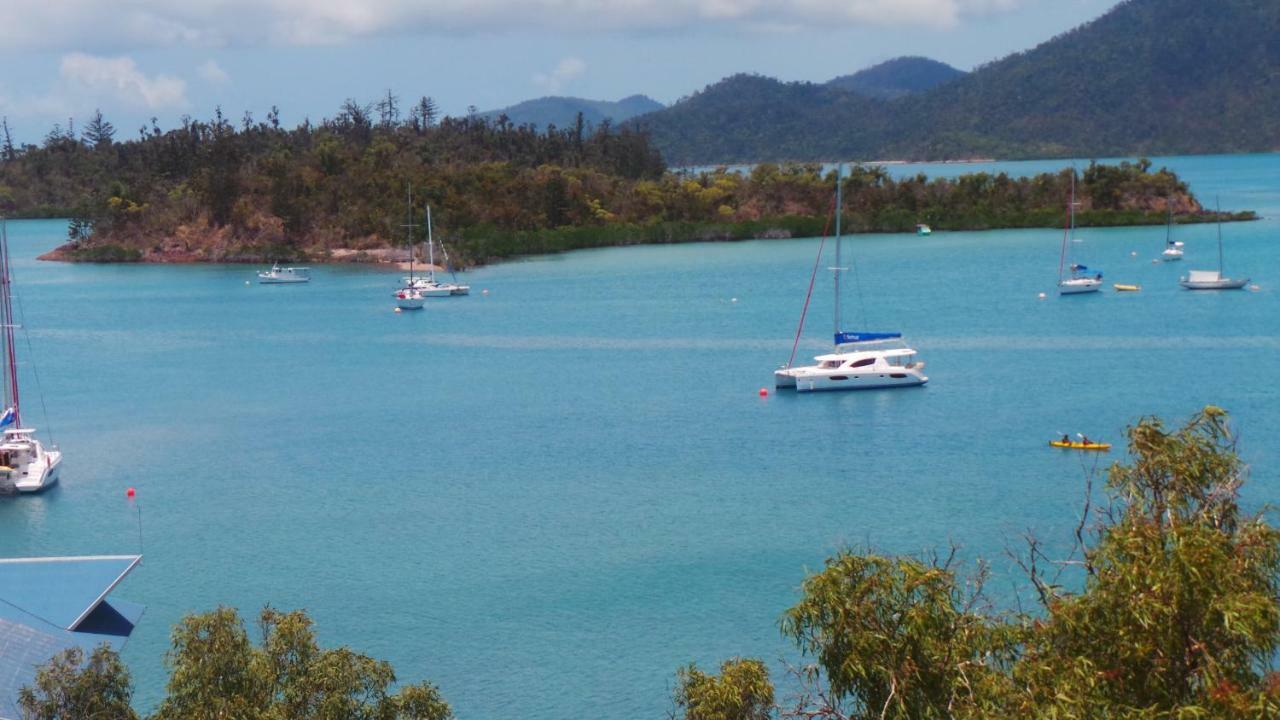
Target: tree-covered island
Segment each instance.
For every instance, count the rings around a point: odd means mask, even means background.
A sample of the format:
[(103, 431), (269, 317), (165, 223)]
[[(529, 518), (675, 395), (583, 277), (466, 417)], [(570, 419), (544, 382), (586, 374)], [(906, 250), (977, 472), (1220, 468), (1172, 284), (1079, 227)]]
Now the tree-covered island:
[[(165, 131), (153, 123), (125, 141), (99, 112), (80, 131), (55, 127), (40, 145), (15, 146), (6, 121), (0, 147), (0, 210), (12, 217), (72, 217), (68, 243), (44, 257), (57, 260), (178, 262), (357, 261), (386, 257), (377, 251), (406, 245), (406, 188), (412, 188), (417, 204), (431, 204), (437, 233), (463, 263), (478, 263), (520, 255), (626, 244), (819, 236), (831, 213), (834, 173), (818, 164), (761, 164), (744, 173), (721, 169), (697, 173), (670, 171), (643, 131), (609, 125), (538, 129), (475, 116), (438, 119), (433, 101), (425, 97), (407, 111), (390, 95), (371, 106), (348, 99), (334, 118), (285, 129), (275, 108), (261, 121), (247, 113), (235, 124), (219, 111), (209, 122), (186, 118), (180, 128)], [(1071, 169), (1025, 178), (979, 172), (954, 179), (917, 176), (895, 179), (879, 165), (853, 165), (845, 180), (844, 227), (851, 232), (907, 232), (922, 222), (940, 230), (1061, 227), (1069, 194)], [(1078, 173), (1079, 226), (1163, 224), (1170, 204), (1178, 223), (1214, 221), (1176, 174), (1141, 161), (1116, 165), (1091, 164)], [(1227, 220), (1254, 219), (1253, 212), (1225, 213)]]

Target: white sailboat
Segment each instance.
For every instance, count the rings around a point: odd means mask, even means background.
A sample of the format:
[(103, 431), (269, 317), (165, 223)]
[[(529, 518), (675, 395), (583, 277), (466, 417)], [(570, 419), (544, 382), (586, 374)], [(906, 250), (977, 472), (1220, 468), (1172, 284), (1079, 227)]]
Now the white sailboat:
[[(774, 372), (776, 389), (791, 389), (799, 392), (906, 387), (923, 385), (929, 380), (923, 373), (924, 363), (916, 360), (917, 352), (904, 343), (901, 333), (844, 332), (841, 325), (840, 274), (846, 269), (841, 266), (842, 233), (841, 224), (843, 165), (837, 169), (836, 211), (836, 242), (834, 274), (834, 352), (815, 357), (815, 365), (793, 367), (790, 361)], [(807, 298), (796, 339), (797, 346), (802, 331), (808, 304)], [(793, 344), (792, 361), (797, 348)]]
[(1074, 263), (1067, 266), (1068, 246), (1074, 240), (1076, 199), (1075, 190), (1075, 171), (1073, 166), (1072, 172), (1070, 202), (1069, 207), (1069, 221), (1063, 237), (1060, 259), (1058, 287), (1059, 295), (1070, 295), (1096, 292), (1101, 288), (1103, 274), (1099, 271), (1095, 271), (1082, 264)]
[(34, 428), (23, 427), (21, 411), (14, 330), (17, 326), (13, 314), (11, 267), (5, 222), (0, 219), (0, 320), (3, 324), (3, 330), (0, 334), (4, 366), (3, 401), (7, 407), (0, 415), (0, 428), (4, 428), (0, 441), (0, 491), (30, 493), (38, 492), (57, 483), (63, 454), (55, 446), (46, 448), (36, 436)]
[(1168, 210), (1166, 229), (1166, 237), (1165, 248), (1162, 253), (1162, 260), (1166, 262), (1182, 261), (1184, 255), (1184, 243), (1180, 241), (1175, 241), (1172, 236), (1173, 220), (1172, 196), (1167, 200)]
[(1184, 288), (1194, 290), (1209, 290), (1240, 289), (1249, 283), (1249, 278), (1239, 279), (1232, 279), (1223, 275), (1223, 251), (1220, 203), (1217, 209), (1218, 270), (1214, 271), (1191, 270), (1188, 275), (1180, 279), (1180, 283)]
[[(444, 297), (469, 294), (470, 286), (457, 283), (454, 277), (455, 282), (441, 282), (435, 277), (434, 246), (430, 205), (426, 209), (427, 233), (428, 267), (426, 276), (413, 277), (412, 271), (408, 277), (403, 279), (406, 287), (415, 289), (422, 293), (424, 297)], [(445, 256), (446, 267), (449, 265), (447, 253), (442, 242), (441, 246)]]
[(397, 310), (419, 310), (423, 308), (425, 297), (422, 290), (415, 286), (414, 265), (414, 235), (413, 230), (416, 226), (413, 222), (413, 205), (411, 188), (407, 188), (408, 208), (408, 215), (407, 222), (401, 227), (405, 227), (409, 243), (410, 264), (408, 277), (404, 279), (404, 285), (394, 293)]

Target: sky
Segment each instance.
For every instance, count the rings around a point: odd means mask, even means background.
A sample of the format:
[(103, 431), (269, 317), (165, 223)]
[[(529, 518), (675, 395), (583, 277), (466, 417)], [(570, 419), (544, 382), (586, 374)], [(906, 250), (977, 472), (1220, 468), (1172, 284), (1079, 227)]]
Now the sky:
[(390, 91), (406, 105), (430, 95), (445, 114), (462, 115), (473, 105), (483, 112), (548, 94), (615, 100), (638, 92), (668, 104), (736, 72), (754, 72), (783, 79), (820, 82), (902, 55), (925, 55), (965, 70), (1036, 45), (1104, 13), (1119, 0), (362, 0), (3, 0), (0, 4), (0, 116), (6, 116), (16, 142), (39, 142), (54, 124), (73, 118), (77, 128), (98, 108), (117, 129), (117, 139), (132, 137), (154, 116), (162, 130), (178, 126), (183, 115), (208, 119), (218, 106), (237, 123), (247, 110), (260, 121), (274, 104), (286, 126), (333, 115), (346, 98), (370, 102)]

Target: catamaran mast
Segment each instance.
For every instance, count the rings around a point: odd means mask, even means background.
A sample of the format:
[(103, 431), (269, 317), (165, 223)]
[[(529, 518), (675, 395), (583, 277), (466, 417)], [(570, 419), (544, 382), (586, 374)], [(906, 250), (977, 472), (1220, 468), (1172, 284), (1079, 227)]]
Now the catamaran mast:
[(7, 236), (7, 223), (0, 218), (0, 322), (4, 324), (2, 336), (4, 344), (5, 378), (5, 402), (14, 412), (13, 424), (17, 427), (21, 427), (19, 404), (19, 394), (14, 335), (14, 324), (9, 250)]
[(834, 322), (833, 337), (839, 336), (841, 329), (841, 311), (840, 274), (842, 270), (841, 255), (842, 242), (841, 237), (842, 185), (843, 163), (837, 165), (836, 201), (835, 214), (835, 234), (836, 238), (835, 253), (835, 265), (832, 269), (834, 274)]

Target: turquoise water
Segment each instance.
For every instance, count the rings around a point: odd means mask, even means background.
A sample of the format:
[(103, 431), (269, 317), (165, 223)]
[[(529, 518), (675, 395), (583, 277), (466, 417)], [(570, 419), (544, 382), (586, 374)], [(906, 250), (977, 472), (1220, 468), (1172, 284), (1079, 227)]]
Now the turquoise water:
[[(929, 386), (915, 390), (759, 398), (788, 352), (817, 240), (608, 249), (504, 264), (467, 273), (475, 296), (431, 302), (425, 312), (394, 315), (390, 294), (396, 275), (360, 267), (318, 267), (308, 287), (245, 285), (254, 268), (239, 266), (77, 266), (34, 261), (66, 231), (60, 222), (10, 222), (16, 274), (48, 416), (40, 408), (32, 364), (25, 364), (27, 420), (49, 431), (67, 455), (61, 486), (42, 496), (0, 500), (0, 556), (130, 552), (139, 549), (139, 518), (124, 489), (137, 487), (145, 562), (117, 592), (149, 608), (126, 652), (145, 708), (162, 690), (169, 627), (185, 613), (230, 603), (250, 613), (265, 604), (310, 610), (325, 644), (344, 643), (394, 663), (402, 679), (436, 681), (463, 718), (599, 718), (662, 717), (676, 667), (745, 653), (773, 660), (789, 651), (775, 624), (806, 572), (841, 544), (912, 553), (958, 542), (964, 557), (994, 560), (997, 593), (1011, 598), (1013, 581), (1002, 552), (1027, 529), (1064, 542), (1075, 522), (1089, 459), (1043, 445), (1064, 431), (1120, 442), (1124, 426), (1146, 412), (1180, 419), (1210, 401), (1234, 412), (1252, 473), (1249, 502), (1279, 502), (1280, 360), (1280, 157), (1165, 158), (1203, 198), (1220, 194), (1224, 208), (1253, 208), (1266, 220), (1226, 226), (1228, 272), (1252, 275), (1258, 291), (1197, 295), (1177, 288), (1177, 274), (1216, 262), (1213, 226), (1178, 228), (1188, 253), (1182, 266), (1152, 264), (1163, 245), (1163, 228), (1084, 230), (1071, 251), (1115, 282), (1139, 283), (1142, 293), (1038, 300), (1056, 280), (1060, 233), (1037, 230), (852, 238), (860, 291), (849, 291), (846, 314), (873, 330), (904, 329), (928, 362)], [(822, 350), (830, 329), (829, 280), (820, 281), (802, 355)], [(1010, 172), (1039, 171), (1057, 163), (1007, 163)]]

